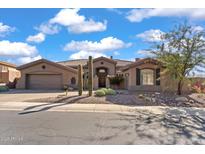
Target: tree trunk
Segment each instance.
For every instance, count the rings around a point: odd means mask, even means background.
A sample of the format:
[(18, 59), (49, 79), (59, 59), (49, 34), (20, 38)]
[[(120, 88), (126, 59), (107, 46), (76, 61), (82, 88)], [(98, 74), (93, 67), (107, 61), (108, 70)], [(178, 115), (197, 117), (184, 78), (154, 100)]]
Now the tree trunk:
[(182, 80), (179, 80), (178, 85), (177, 94), (180, 95), (181, 95), (182, 87)]

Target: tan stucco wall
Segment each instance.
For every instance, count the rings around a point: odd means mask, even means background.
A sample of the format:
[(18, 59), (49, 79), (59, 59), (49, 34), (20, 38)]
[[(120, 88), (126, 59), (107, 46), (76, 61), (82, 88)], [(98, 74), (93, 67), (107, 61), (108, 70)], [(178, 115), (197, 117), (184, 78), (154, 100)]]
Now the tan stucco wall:
[[(125, 71), (124, 74), (129, 73), (128, 81), (127, 85), (128, 85), (127, 89), (130, 90), (142, 90), (159, 91), (166, 92), (164, 91), (172, 92), (176, 92), (177, 88), (177, 81), (172, 78), (169, 74), (163, 74), (163, 68), (160, 68), (160, 86), (155, 85), (153, 86), (137, 86), (136, 83), (136, 68), (142, 69), (147, 68), (157, 69), (158, 67), (157, 65), (149, 64), (143, 64), (143, 65), (136, 67), (131, 68)], [(188, 92), (190, 89), (190, 82), (188, 81), (184, 81), (183, 88), (183, 92)], [(154, 80), (157, 78), (155, 77), (153, 78), (155, 78)]]
[(21, 71), (19, 71), (14, 68), (10, 68), (8, 69), (9, 75), (9, 82), (13, 82), (17, 77), (17, 79), (20, 78), (20, 74), (21, 76), (20, 72)]
[[(95, 77), (96, 73), (96, 68), (98, 68), (103, 67), (108, 68), (108, 74), (111, 75), (115, 75), (116, 72), (115, 67), (116, 65), (113, 63), (107, 62), (109, 61), (101, 60), (97, 60), (99, 61), (95, 61), (93, 64), (93, 73)], [(100, 63), (103, 62), (103, 64)]]
[[(18, 80), (17, 84), (17, 88), (21, 89), (25, 89), (26, 87), (26, 74), (62, 74), (62, 89), (64, 85), (71, 84), (71, 78), (74, 77), (76, 78), (76, 86), (77, 84), (77, 73), (72, 72), (66, 69), (64, 69), (57, 67), (53, 65), (42, 62), (27, 68), (21, 70), (21, 78)], [(43, 64), (46, 68), (44, 69), (42, 68)]]
[(6, 83), (13, 82), (16, 78), (20, 78), (20, 71), (16, 70), (16, 68), (12, 68), (12, 67), (5, 66), (6, 68), (7, 69), (2, 71), (4, 72), (0, 72), (0, 82)]
[[(159, 86), (153, 85), (155, 86), (146, 86), (142, 85), (144, 86), (141, 85), (137, 86), (136, 83), (136, 68), (143, 69), (154, 69), (154, 70), (158, 68), (158, 66), (156, 65), (151, 64), (147, 63), (142, 65), (134, 67), (133, 67), (129, 69), (124, 72), (124, 76), (126, 76), (125, 74), (129, 73), (128, 74), (130, 75), (126, 78), (128, 78), (127, 83), (127, 87), (128, 85), (127, 89), (130, 90), (148, 90), (159, 91), (161, 87)], [(154, 75), (154, 79), (155, 81), (155, 77)], [(155, 76), (155, 73), (154, 74)]]

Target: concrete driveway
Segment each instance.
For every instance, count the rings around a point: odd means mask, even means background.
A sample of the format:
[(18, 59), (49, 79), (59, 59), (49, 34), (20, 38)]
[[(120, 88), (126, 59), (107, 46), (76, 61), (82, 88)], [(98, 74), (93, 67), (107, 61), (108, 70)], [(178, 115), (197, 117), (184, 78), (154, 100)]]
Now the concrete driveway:
[[(35, 99), (51, 97), (55, 97), (61, 95), (65, 95), (65, 92), (63, 91), (57, 90), (59, 91), (53, 90), (18, 90), (14, 89), (16, 90), (11, 90), (7, 92), (0, 93), (0, 102), (23, 102), (31, 99)], [(76, 93), (77, 95), (77, 92), (73, 92), (71, 93)]]

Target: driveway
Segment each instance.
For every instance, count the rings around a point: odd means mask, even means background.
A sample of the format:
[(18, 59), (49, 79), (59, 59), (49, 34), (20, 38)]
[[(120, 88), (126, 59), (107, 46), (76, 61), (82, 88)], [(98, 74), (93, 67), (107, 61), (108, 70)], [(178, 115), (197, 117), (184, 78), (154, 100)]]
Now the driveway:
[[(58, 91), (54, 90), (18, 90), (14, 89), (16, 90), (11, 90), (7, 92), (0, 93), (0, 102), (24, 102), (28, 100), (37, 99), (52, 97), (55, 97), (65, 95), (65, 93), (64, 91), (56, 90)], [(78, 93), (76, 92), (69, 92), (69, 95), (75, 95)]]
[(8, 110), (0, 111), (0, 144), (205, 144), (205, 109), (189, 108), (174, 108), (172, 107), (163, 109), (155, 106), (155, 110), (138, 107), (135, 112), (129, 113), (112, 113), (104, 112), (100, 113), (92, 112), (71, 112), (53, 111), (45, 112), (45, 111), (26, 114), (18, 114), (22, 111)]

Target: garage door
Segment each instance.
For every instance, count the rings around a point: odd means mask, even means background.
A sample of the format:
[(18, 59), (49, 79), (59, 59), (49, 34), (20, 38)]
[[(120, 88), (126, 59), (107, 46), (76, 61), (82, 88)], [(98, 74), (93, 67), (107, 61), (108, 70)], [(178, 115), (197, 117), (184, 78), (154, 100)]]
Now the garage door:
[(41, 75), (37, 74), (31, 74), (33, 75), (28, 75), (27, 84), (28, 84), (28, 88), (31, 89), (61, 89), (62, 87), (62, 83), (61, 85), (62, 81), (62, 77), (61, 75), (49, 74), (43, 74), (45, 75), (39, 74)]

